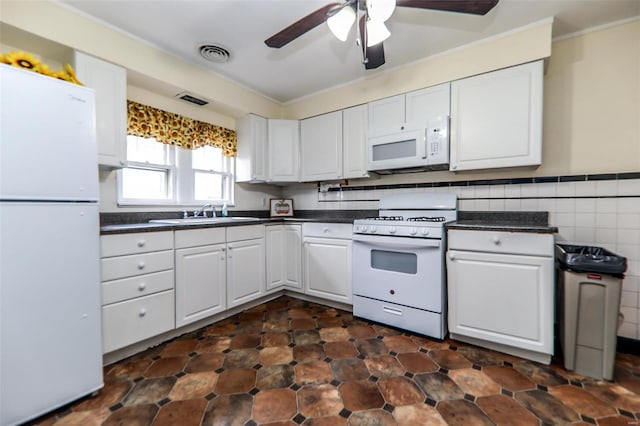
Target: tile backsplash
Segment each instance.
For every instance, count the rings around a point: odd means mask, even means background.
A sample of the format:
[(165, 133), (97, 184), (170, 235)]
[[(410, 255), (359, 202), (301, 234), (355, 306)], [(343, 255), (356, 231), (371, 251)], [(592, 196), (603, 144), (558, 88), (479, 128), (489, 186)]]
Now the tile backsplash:
[(549, 215), (549, 225), (559, 227), (556, 241), (584, 245), (600, 246), (627, 258), (627, 269), (622, 287), (621, 309), (624, 319), (618, 331), (619, 336), (640, 340), (640, 173), (621, 173), (617, 174), (583, 175), (533, 178), (507, 179), (370, 186), (353, 186), (321, 193), (315, 188), (288, 188), (285, 195), (293, 198), (297, 209), (378, 209), (378, 199), (385, 194), (400, 192), (452, 192), (458, 195), (460, 211), (546, 211)]

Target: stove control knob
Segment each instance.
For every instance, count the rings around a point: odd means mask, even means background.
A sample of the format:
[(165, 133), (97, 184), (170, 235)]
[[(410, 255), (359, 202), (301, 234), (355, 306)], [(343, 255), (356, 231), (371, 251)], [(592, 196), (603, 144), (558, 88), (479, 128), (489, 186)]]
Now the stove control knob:
[(417, 229), (415, 228), (411, 228), (410, 233), (412, 235), (416, 235), (417, 233)]
[(371, 233), (376, 233), (377, 229), (377, 227), (375, 226), (371, 226), (370, 229)]
[(429, 235), (429, 229), (427, 228), (423, 228), (421, 232), (423, 233), (421, 234), (425, 236)]
[(391, 234), (395, 234), (396, 232), (396, 228), (393, 226), (391, 226), (388, 231)]

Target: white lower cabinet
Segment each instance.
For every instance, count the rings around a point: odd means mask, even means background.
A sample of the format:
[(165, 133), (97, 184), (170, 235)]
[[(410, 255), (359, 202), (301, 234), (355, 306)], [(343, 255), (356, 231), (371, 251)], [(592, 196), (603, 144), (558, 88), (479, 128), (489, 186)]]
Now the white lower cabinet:
[(266, 287), (267, 291), (274, 291), (285, 287), (296, 291), (302, 291), (301, 252), (302, 247), (301, 242), (301, 225), (295, 224), (289, 225), (272, 225), (266, 227)]
[(482, 231), (450, 230), (447, 258), (448, 288), (448, 324), (452, 338), (548, 364), (553, 353), (554, 278), (553, 235)]
[(227, 307), (237, 306), (260, 297), (265, 294), (265, 251), (264, 247), (265, 225), (250, 225), (252, 226), (227, 227)]
[(351, 238), (352, 230), (352, 224), (342, 224), (304, 223), (303, 228), (303, 280), (305, 293), (311, 295), (348, 304), (352, 304), (352, 265), (351, 258), (352, 242)]

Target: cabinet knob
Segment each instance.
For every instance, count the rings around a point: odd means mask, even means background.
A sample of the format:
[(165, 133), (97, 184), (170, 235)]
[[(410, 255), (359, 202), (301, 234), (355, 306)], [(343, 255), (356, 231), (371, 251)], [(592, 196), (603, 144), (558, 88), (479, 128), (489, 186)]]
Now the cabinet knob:
[(455, 255), (453, 253), (449, 253), (449, 259), (453, 260), (455, 259)]
[(140, 283), (138, 287), (139, 292), (140, 291), (144, 291), (146, 287), (146, 284), (144, 283)]
[(143, 262), (139, 262), (137, 266), (139, 270), (141, 270), (145, 268), (145, 263)]
[(119, 163), (121, 166), (125, 166), (126, 164), (127, 163), (123, 160), (120, 160)]
[(492, 242), (496, 245), (499, 245), (501, 242), (499, 238), (500, 237), (495, 236), (492, 238)]
[(396, 294), (394, 293), (396, 292), (392, 289), (388, 292), (392, 295)]
[(458, 166), (457, 164), (453, 164), (452, 166), (451, 164), (451, 169), (455, 170), (459, 167)]
[(144, 317), (147, 313), (147, 310), (145, 308), (141, 308), (143, 309), (140, 309), (139, 314), (140, 317)]
[(145, 246), (146, 242), (145, 240), (140, 240), (137, 242), (137, 246), (141, 248)]
[(324, 233), (328, 233), (329, 232), (329, 228), (328, 227), (324, 227), (323, 230)]
[(405, 129), (405, 126), (401, 126), (400, 129), (403, 130)]

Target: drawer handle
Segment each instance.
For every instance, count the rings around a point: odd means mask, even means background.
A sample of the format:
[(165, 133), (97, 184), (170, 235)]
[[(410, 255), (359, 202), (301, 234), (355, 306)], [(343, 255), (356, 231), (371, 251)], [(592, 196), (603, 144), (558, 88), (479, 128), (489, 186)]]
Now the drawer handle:
[(145, 246), (146, 242), (145, 240), (140, 240), (137, 242), (137, 246), (141, 248)]
[(500, 245), (501, 241), (500, 241), (499, 237), (495, 236), (492, 238), (492, 242), (496, 245)]
[(145, 308), (141, 308), (143, 309), (140, 309), (139, 314), (140, 317), (144, 317), (147, 313), (147, 310)]
[(146, 284), (144, 283), (140, 283), (138, 287), (139, 292), (140, 291), (144, 291), (146, 287)]
[(139, 270), (140, 269), (141, 270), (145, 268), (145, 263), (141, 261), (142, 262), (139, 262), (137, 266)]
[(387, 313), (399, 316), (402, 316), (403, 314), (404, 313), (400, 310), (388, 307), (383, 307), (383, 311)]

